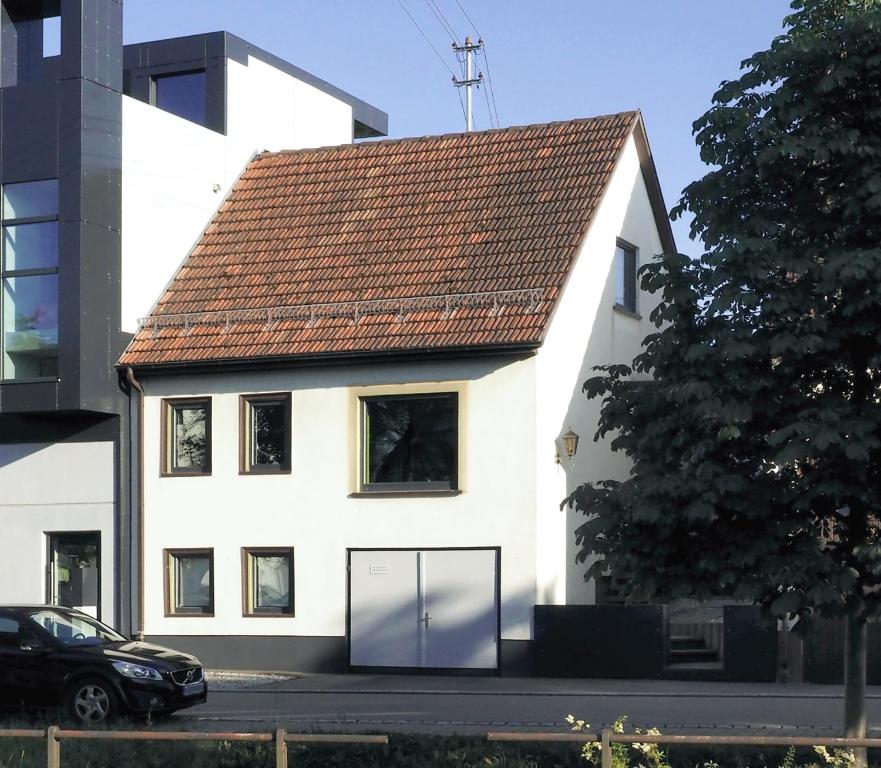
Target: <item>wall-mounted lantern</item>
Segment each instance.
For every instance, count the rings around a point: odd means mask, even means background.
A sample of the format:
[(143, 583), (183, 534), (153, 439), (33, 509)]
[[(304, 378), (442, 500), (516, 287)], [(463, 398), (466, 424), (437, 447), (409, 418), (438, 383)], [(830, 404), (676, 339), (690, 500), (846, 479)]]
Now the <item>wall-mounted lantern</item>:
[(571, 460), (573, 459), (577, 452), (579, 440), (579, 435), (573, 431), (570, 427), (566, 433), (562, 437), (563, 444), (567, 457)]

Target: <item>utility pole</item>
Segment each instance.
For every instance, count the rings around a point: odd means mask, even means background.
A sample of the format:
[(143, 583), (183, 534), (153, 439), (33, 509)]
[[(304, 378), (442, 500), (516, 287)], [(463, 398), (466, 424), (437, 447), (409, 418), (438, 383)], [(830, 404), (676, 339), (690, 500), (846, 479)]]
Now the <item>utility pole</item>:
[(466, 36), (464, 45), (460, 46), (455, 43), (451, 45), (456, 54), (464, 52), (466, 65), (465, 79), (459, 81), (455, 76), (451, 79), (456, 87), (460, 87), (464, 86), (466, 90), (466, 131), (473, 131), (472, 112), (472, 86), (478, 86), (482, 83), (483, 77), (482, 72), (479, 72), (477, 78), (473, 78), (473, 53), (482, 49), (483, 45), (482, 39), (478, 39), (478, 43), (472, 43), (471, 36)]

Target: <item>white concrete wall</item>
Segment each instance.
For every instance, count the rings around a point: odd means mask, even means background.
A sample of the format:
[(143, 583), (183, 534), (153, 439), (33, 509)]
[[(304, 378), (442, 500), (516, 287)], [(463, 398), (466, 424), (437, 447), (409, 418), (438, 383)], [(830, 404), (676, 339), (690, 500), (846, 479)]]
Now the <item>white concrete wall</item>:
[(112, 625), (114, 621), (114, 456), (112, 442), (26, 444), (0, 445), (0, 562), (0, 604), (9, 602), (42, 604), (46, 602), (47, 533), (99, 531), (101, 536), (101, 619)]
[[(584, 381), (594, 375), (593, 366), (614, 363), (630, 364), (644, 337), (655, 329), (648, 319), (654, 297), (638, 292), (637, 310), (641, 318), (613, 309), (615, 292), (613, 264), (617, 237), (637, 246), (639, 265), (663, 251), (639, 163), (634, 137), (630, 137), (582, 248), (563, 296), (536, 361), (537, 507), (539, 601), (550, 604), (590, 604), (595, 598), (593, 582), (585, 584), (583, 577), (586, 565), (574, 563), (576, 551), (574, 531), (585, 519), (579, 512), (558, 509), (561, 501), (577, 486), (589, 480), (626, 479), (630, 464), (623, 455), (610, 451), (609, 441), (593, 442), (600, 410), (600, 400), (588, 400), (582, 391)], [(571, 427), (581, 438), (578, 451), (571, 465), (558, 438)], [(560, 452), (560, 465), (554, 463), (555, 440)]]
[[(345, 635), (346, 548), (500, 546), (501, 550), (501, 638), (528, 639), (535, 594), (535, 529), (533, 468), (535, 464), (534, 358), (316, 368), (277, 372), (145, 379), (145, 619), (147, 635)], [(460, 495), (442, 497), (352, 498), (357, 486), (358, 395), (384, 393), (398, 385), (411, 385), (407, 391), (460, 391)], [(288, 475), (239, 476), (239, 394), (292, 391), (292, 472)], [(159, 446), (162, 396), (212, 396), (212, 475), (208, 477), (160, 477)], [(295, 550), (295, 618), (242, 618), (241, 546), (293, 546)], [(213, 546), (215, 562), (215, 617), (164, 617), (162, 549)]]
[(134, 332), (138, 317), (145, 317), (194, 244), (238, 176), (255, 152), (349, 143), (353, 138), (353, 119), (351, 106), (252, 57), (246, 66), (230, 59), (227, 72), (227, 135), (223, 135), (129, 97), (123, 97), (122, 268), (122, 330)]

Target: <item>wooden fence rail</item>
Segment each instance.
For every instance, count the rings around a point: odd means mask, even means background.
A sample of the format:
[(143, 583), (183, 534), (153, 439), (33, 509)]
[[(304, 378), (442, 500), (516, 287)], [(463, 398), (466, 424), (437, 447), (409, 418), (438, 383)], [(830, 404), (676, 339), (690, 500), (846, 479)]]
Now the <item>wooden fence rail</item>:
[(797, 737), (771, 736), (697, 735), (647, 734), (617, 733), (605, 728), (600, 734), (585, 732), (487, 732), (486, 739), (493, 742), (591, 743), (601, 743), (601, 768), (612, 768), (612, 744), (704, 745), (709, 746), (791, 746), (851, 748), (881, 748), (881, 738)]
[(54, 725), (45, 730), (25, 729), (0, 729), (0, 738), (29, 738), (46, 740), (47, 768), (61, 768), (61, 740), (131, 741), (178, 741), (185, 742), (200, 741), (255, 742), (275, 742), (275, 768), (288, 768), (288, 743), (309, 744), (354, 744), (383, 745), (388, 744), (388, 735), (344, 734), (311, 734), (289, 733), (281, 727), (274, 732), (255, 732), (251, 733), (235, 732), (123, 731), (95, 731), (63, 729)]

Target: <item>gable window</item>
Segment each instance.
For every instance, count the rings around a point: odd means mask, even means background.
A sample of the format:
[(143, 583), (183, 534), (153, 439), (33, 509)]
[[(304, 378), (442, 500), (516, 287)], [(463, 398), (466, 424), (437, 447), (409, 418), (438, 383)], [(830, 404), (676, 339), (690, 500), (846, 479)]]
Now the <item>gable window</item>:
[(164, 411), (163, 426), (163, 475), (196, 475), (211, 474), (211, 411), (209, 399), (163, 400)]
[(205, 69), (196, 71), (182, 72), (154, 76), (152, 80), (152, 103), (160, 109), (202, 126), (206, 126), (206, 109), (207, 105), (206, 74)]
[(637, 249), (633, 246), (622, 241), (617, 242), (615, 254), (615, 304), (635, 313), (637, 309)]
[(294, 616), (294, 581), (293, 548), (243, 548), (243, 612), (245, 616)]
[(457, 393), (438, 393), (440, 394), (362, 397), (362, 489), (366, 491), (457, 490), (458, 398)]
[(2, 202), (2, 252), (0, 256), (0, 378), (11, 380), (58, 378), (58, 188), (57, 179), (8, 184), (3, 187)]
[(214, 615), (214, 586), (213, 549), (194, 549), (192, 550), (166, 550), (166, 613), (170, 615)]
[(257, 395), (243, 396), (241, 400), (241, 460), (240, 465), (242, 473), (277, 473), (290, 471), (291, 431), (291, 399), (289, 394)]

